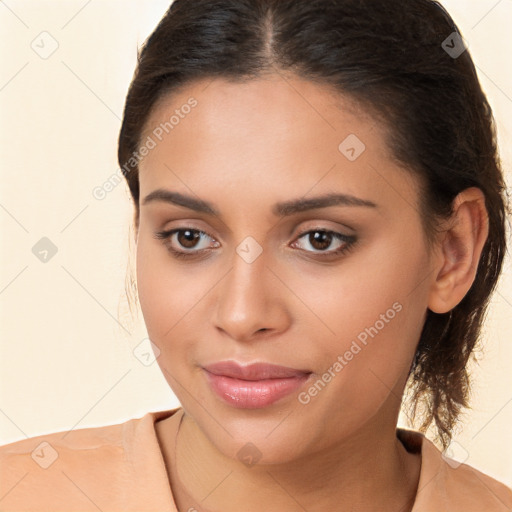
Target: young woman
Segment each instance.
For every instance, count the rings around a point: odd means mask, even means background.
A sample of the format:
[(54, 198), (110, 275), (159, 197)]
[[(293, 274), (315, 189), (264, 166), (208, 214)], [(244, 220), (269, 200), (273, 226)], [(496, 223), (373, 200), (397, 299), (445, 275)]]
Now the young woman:
[[(454, 22), (440, 4), (427, 0), (175, 0), (141, 51), (127, 99), (119, 142), (119, 161), (133, 198), (137, 248), (137, 284), (141, 308), (160, 368), (182, 406), (117, 425), (52, 434), (2, 446), (1, 510), (296, 511), (511, 511), (512, 491), (500, 482), (446, 456), (422, 432), (433, 425), (441, 449), (448, 447), (460, 410), (468, 405), (468, 361), (476, 344), (488, 302), (500, 274), (506, 245), (505, 218), (508, 213), (491, 109), (480, 87), (473, 63)], [(424, 411), (419, 431), (397, 428), (398, 413), (408, 389), (412, 413)]]

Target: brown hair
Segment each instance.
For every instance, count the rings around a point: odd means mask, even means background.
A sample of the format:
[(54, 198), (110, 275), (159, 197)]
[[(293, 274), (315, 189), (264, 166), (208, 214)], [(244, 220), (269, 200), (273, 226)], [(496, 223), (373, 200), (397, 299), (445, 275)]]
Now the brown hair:
[(198, 79), (220, 77), (234, 81), (252, 80), (271, 72), (290, 72), (301, 78), (329, 86), (375, 113), (386, 123), (389, 147), (397, 161), (421, 180), (421, 215), (427, 239), (431, 245), (441, 221), (451, 215), (453, 198), (464, 189), (475, 186), (483, 191), (489, 218), (489, 232), (472, 286), (460, 303), (447, 314), (428, 311), (409, 376), (414, 416), (419, 403), (425, 408), (421, 431), (435, 423), (438, 437), (446, 448), (462, 407), (468, 407), (469, 379), (467, 365), (478, 339), (490, 297), (498, 281), (506, 248), (505, 219), (510, 212), (504, 196), (506, 191), (497, 150), (495, 121), (489, 104), (482, 90), (469, 51), (457, 55), (447, 50), (461, 46), (460, 32), (447, 12), (438, 2), (427, 0), (246, 0), (175, 0), (139, 52), (137, 68), (128, 92), (119, 140), (118, 159), (134, 202), (136, 225), (139, 213), (139, 189), (137, 152), (144, 126), (157, 101)]

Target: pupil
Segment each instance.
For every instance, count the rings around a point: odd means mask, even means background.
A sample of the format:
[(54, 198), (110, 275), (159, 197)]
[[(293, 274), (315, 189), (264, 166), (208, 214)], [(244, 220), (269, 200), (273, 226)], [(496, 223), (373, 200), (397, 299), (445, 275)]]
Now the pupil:
[[(180, 244), (184, 247), (189, 248), (193, 248), (195, 244), (196, 240), (200, 238), (199, 233), (194, 232), (190, 230), (183, 230), (185, 231), (180, 231), (178, 234), (178, 240)], [(182, 238), (184, 239), (184, 243), (183, 244)]]
[[(310, 244), (313, 240), (312, 246), (316, 249), (324, 249), (329, 247), (332, 241), (332, 235), (326, 232), (315, 231), (317, 232), (310, 234)], [(320, 247), (315, 246), (320, 242)]]

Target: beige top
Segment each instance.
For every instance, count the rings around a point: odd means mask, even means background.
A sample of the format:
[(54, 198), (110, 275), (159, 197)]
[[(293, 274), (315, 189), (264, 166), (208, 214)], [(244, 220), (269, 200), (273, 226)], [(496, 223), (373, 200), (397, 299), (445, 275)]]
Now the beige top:
[[(183, 408), (147, 413), (141, 418), (132, 419), (124, 423), (102, 427), (86, 428), (43, 435), (0, 446), (0, 510), (4, 512), (12, 511), (85, 512), (144, 511), (177, 512), (164, 461), (155, 429), (155, 422), (175, 414), (183, 415)], [(508, 512), (512, 511), (512, 490), (496, 480), (465, 464), (445, 459), (435, 445), (420, 433), (412, 430), (397, 429), (397, 436), (411, 453), (421, 451), (421, 469), (417, 494), (412, 512)]]

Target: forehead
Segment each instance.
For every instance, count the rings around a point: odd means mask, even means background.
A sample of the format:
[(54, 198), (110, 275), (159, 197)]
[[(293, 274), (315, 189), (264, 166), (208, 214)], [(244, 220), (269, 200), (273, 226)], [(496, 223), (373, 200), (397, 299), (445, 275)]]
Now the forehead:
[[(349, 97), (340, 95), (327, 85), (314, 83), (291, 76), (270, 75), (266, 78), (241, 82), (234, 82), (219, 78), (205, 79), (188, 84), (176, 91), (163, 96), (154, 106), (143, 130), (142, 138), (150, 134), (155, 128), (170, 121), (173, 114), (179, 114), (166, 132), (171, 132), (175, 135), (190, 135), (190, 129), (199, 135), (208, 133), (210, 138), (215, 132), (220, 140), (227, 133), (232, 141), (257, 142), (258, 138), (247, 141), (246, 136), (250, 133), (254, 138), (258, 132), (262, 137), (267, 133), (278, 136), (282, 139), (298, 138), (302, 136), (311, 137), (312, 132), (317, 132), (319, 136), (326, 133), (335, 134), (340, 128), (358, 130), (374, 127), (376, 122), (368, 112)], [(188, 106), (192, 100), (196, 103), (192, 109)], [(266, 128), (265, 134), (260, 132), (260, 128)]]
[(308, 193), (341, 191), (372, 200), (387, 195), (391, 201), (396, 194), (411, 198), (410, 179), (404, 181), (405, 172), (394, 161), (386, 144), (384, 128), (372, 115), (350, 99), (326, 86), (291, 77), (272, 76), (268, 78), (239, 83), (218, 79), (203, 80), (189, 84), (179, 91), (163, 97), (155, 106), (145, 126), (141, 140), (153, 139), (156, 145), (143, 159), (140, 166), (141, 197), (162, 186), (211, 195), (219, 192), (242, 196), (245, 189), (275, 194), (273, 200), (304, 196)]

